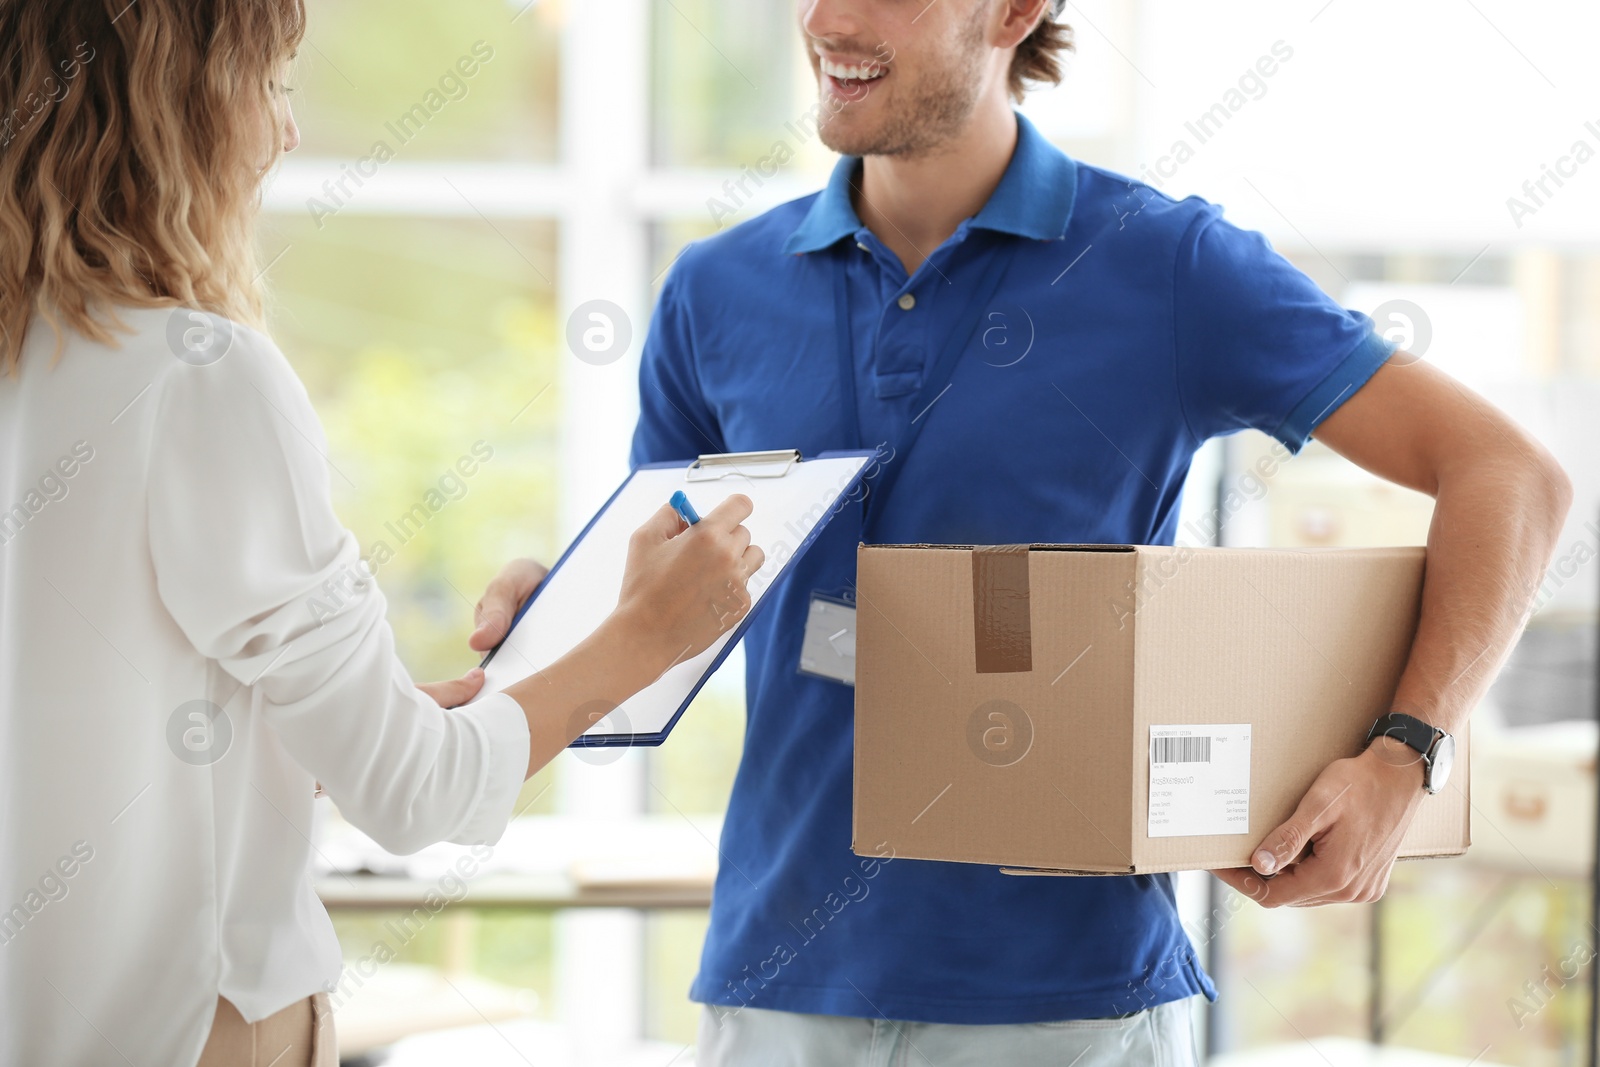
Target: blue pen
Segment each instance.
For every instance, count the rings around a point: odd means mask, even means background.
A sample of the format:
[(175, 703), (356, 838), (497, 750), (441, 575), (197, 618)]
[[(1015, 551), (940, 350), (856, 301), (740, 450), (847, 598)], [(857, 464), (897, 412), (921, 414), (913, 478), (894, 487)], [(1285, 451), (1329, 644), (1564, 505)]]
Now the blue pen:
[(685, 522), (691, 525), (698, 523), (700, 517), (695, 510), (683, 491), (679, 490), (674, 493), (669, 502), (671, 506)]

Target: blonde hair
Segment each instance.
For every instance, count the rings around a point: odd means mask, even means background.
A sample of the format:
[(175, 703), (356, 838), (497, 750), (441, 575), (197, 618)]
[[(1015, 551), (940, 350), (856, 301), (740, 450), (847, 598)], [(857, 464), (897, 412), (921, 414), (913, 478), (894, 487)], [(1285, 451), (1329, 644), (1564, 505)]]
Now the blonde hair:
[(302, 0), (0, 0), (0, 369), (15, 375), (28, 326), (36, 311), (60, 336), (63, 326), (100, 341), (112, 343), (116, 306), (193, 306), (248, 323), (260, 323), (261, 299), (256, 283), (254, 228), (262, 166), (274, 163), (281, 148), (274, 135), (264, 160), (262, 126), (276, 111), (272, 83), (305, 32)]

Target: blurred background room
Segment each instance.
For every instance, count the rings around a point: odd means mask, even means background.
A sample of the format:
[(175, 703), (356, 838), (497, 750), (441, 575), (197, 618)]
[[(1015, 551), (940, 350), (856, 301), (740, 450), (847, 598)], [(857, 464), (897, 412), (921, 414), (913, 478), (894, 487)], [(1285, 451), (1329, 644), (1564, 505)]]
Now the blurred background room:
[[(1219, 204), (1387, 335), (1505, 407), (1556, 452), (1578, 489), (1576, 503), (1526, 633), (1473, 722), (1473, 846), (1464, 858), (1400, 864), (1381, 904), (1261, 911), (1199, 872), (1178, 878), (1191, 931), (1222, 991), (1201, 1018), (1209, 1062), (1218, 1065), (1593, 1065), (1596, 610), (1600, 537), (1600, 6), (1575, 0), (1233, 0), (1082, 0), (1065, 8), (1079, 45), (1063, 85), (1030, 96), (1022, 111), (1075, 158)], [(640, 344), (660, 282), (685, 244), (822, 186), (833, 160), (809, 123), (816, 92), (789, 0), (457, 0), (441, 4), (309, 0), (310, 32), (298, 59), (296, 109), (304, 141), (269, 184), (262, 237), (276, 337), (307, 384), (327, 427), (336, 503), (378, 571), (405, 661), (422, 678), (455, 677), (468, 667), (472, 606), (501, 562), (520, 555), (551, 562), (625, 474)], [(348, 963), (335, 999), (344, 1063), (688, 1067), (699, 1011), (687, 998), (705, 927), (719, 826), (743, 741), (742, 662), (735, 653), (661, 748), (571, 751), (526, 784), (512, 828), (494, 849), (441, 847), (390, 857), (326, 808), (318, 831), (319, 879)], [(1188, 543), (1269, 546), (1421, 544), (1431, 501), (1368, 476), (1315, 443), (1294, 459), (1263, 435), (1211, 442), (1196, 460), (1181, 525)], [(571, 329), (615, 331), (606, 356), (568, 343)]]

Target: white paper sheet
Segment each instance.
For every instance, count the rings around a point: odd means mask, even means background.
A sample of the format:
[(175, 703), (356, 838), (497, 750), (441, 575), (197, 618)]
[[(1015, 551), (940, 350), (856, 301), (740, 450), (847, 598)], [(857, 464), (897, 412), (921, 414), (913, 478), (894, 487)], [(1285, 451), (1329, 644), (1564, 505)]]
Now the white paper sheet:
[[(745, 523), (768, 561), (747, 585), (755, 606), (782, 574), (810, 532), (831, 515), (835, 503), (872, 457), (851, 455), (798, 462), (779, 478), (749, 477), (733, 472), (715, 481), (687, 481), (684, 467), (638, 470), (559, 565), (487, 667), (483, 695), (497, 692), (558, 660), (595, 630), (615, 607), (621, 589), (629, 537), (680, 488), (702, 517), (735, 492), (750, 496), (755, 509)], [(731, 631), (694, 659), (679, 664), (589, 730), (588, 735), (654, 735), (665, 729), (732, 636)]]

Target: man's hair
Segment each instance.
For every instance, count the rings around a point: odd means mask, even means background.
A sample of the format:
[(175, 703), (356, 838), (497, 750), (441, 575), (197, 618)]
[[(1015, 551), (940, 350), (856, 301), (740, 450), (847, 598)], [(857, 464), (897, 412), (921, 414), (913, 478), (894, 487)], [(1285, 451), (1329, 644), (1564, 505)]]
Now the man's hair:
[(1054, 20), (1047, 11), (1037, 26), (1017, 47), (1011, 63), (1008, 78), (1010, 95), (1020, 104), (1028, 89), (1035, 86), (1060, 84), (1063, 74), (1062, 66), (1063, 54), (1075, 51), (1075, 36), (1071, 25)]

